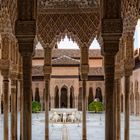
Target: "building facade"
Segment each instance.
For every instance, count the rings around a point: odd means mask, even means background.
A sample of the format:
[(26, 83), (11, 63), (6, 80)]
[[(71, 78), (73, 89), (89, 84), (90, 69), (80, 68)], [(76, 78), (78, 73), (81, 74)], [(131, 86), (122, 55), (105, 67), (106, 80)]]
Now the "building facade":
[[(78, 110), (82, 110), (82, 85), (80, 77), (80, 50), (72, 49), (54, 49), (52, 53), (52, 71), (50, 85), (50, 107), (53, 108), (77, 108)], [(96, 49), (94, 50), (90, 50), (89, 53), (89, 70), (87, 86), (87, 96), (86, 94), (87, 102), (87, 106), (88, 108), (88, 104), (92, 102), (95, 98), (99, 98), (101, 100), (99, 101), (104, 101), (104, 77), (103, 62), (103, 58), (101, 55), (100, 49)], [(34, 55), (33, 62), (32, 88), (33, 94), (33, 100), (34, 100), (38, 101), (38, 97), (39, 98), (42, 105), (42, 109), (44, 109), (44, 90), (45, 90), (43, 70), (44, 60), (43, 50), (36, 50), (35, 57)]]

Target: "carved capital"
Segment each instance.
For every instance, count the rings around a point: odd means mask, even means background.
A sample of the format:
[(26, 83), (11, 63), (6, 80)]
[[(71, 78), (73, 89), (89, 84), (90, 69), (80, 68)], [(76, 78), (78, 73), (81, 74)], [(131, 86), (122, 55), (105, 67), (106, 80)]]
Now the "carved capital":
[(19, 43), (32, 42), (33, 42), (36, 34), (36, 21), (35, 20), (25, 21), (18, 20), (16, 21), (15, 30), (15, 34), (17, 38)]
[(5, 70), (9, 70), (11, 66), (11, 61), (8, 59), (0, 59), (0, 69), (4, 71)]
[(19, 43), (19, 52), (20, 52), (22, 56), (32, 56), (33, 52), (33, 44), (31, 43)]
[(120, 19), (103, 19), (102, 22), (102, 35), (103, 39), (107, 39), (108, 41), (108, 36), (112, 36), (112, 39), (115, 40), (119, 40), (122, 34), (123, 29), (123, 25), (121, 17)]
[(101, 52), (102, 50), (102, 55), (106, 56), (105, 55), (115, 56), (119, 49), (119, 41), (104, 41), (102, 48)]

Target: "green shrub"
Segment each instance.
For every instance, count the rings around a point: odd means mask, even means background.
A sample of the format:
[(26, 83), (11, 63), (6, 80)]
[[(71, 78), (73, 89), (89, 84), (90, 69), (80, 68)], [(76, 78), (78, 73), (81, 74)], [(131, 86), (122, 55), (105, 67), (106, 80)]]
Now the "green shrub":
[(38, 102), (34, 101), (33, 103), (32, 101), (32, 111), (33, 113), (37, 113), (41, 111), (41, 104)]
[(94, 111), (95, 113), (104, 111), (104, 106), (102, 102), (96, 101), (94, 101), (88, 105), (88, 110), (90, 111)]

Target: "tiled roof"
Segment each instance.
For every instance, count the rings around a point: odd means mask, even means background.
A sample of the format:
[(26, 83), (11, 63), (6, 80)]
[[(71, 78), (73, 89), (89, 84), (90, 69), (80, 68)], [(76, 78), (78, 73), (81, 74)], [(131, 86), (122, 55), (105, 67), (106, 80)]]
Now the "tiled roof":
[[(80, 50), (76, 49), (78, 50), (74, 49), (54, 49), (52, 52), (52, 58), (57, 58), (65, 55), (70, 57), (73, 58), (80, 58)], [(102, 57), (101, 54), (101, 50), (99, 49), (92, 49), (94, 50), (90, 50), (89, 53), (89, 57)], [(35, 54), (34, 58), (43, 58), (44, 57), (44, 53), (43, 49), (37, 49), (36, 51), (35, 49)]]
[(56, 58), (52, 60), (52, 65), (79, 65), (80, 63), (80, 61), (72, 58), (68, 56), (64, 55), (63, 56)]

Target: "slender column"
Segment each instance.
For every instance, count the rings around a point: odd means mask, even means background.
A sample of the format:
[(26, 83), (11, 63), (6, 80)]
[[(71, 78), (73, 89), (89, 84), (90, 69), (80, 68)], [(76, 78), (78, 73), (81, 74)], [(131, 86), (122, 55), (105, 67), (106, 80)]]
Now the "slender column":
[(125, 115), (124, 113), (125, 117), (124, 115), (125, 119), (125, 120), (124, 124), (125, 122), (124, 128), (125, 126), (125, 130), (124, 137), (125, 137), (124, 140), (129, 140), (129, 100), (130, 86), (130, 76), (125, 76)]
[(48, 77), (46, 78), (45, 79), (45, 140), (49, 140), (49, 99), (50, 85), (50, 78)]
[(22, 137), (23, 133), (23, 117), (22, 119), (23, 115), (23, 104), (22, 100), (23, 96), (23, 82), (24, 81), (20, 80), (20, 140), (22, 140), (23, 136)]
[(130, 131), (129, 122), (129, 112), (130, 96), (129, 98), (130, 94), (130, 77), (132, 74), (133, 69), (134, 65), (133, 58), (133, 34), (126, 34), (128, 35), (124, 36), (124, 44), (125, 50), (124, 55), (125, 59), (124, 62), (124, 66), (125, 76), (124, 74), (125, 82), (125, 92), (124, 99), (125, 97), (124, 111), (125, 109), (124, 116), (124, 120), (125, 118), (124, 123), (125, 123), (124, 126), (124, 140), (129, 140), (129, 129)]
[(121, 133), (120, 135), (121, 125), (121, 115), (120, 117), (121, 113), (121, 107), (120, 109), (121, 101), (120, 103), (121, 99), (120, 100), (121, 96), (121, 91), (120, 90), (121, 80), (119, 79), (116, 80), (117, 92), (117, 97), (116, 101), (117, 105), (116, 116), (116, 140), (120, 140), (120, 137)]
[(113, 127), (114, 132), (113, 137), (114, 135), (114, 140), (116, 140), (116, 128), (117, 122), (116, 121), (116, 117), (117, 107), (116, 109), (117, 105), (117, 100), (116, 102), (117, 98), (117, 80), (114, 80), (114, 87), (113, 100), (113, 105), (114, 109), (113, 107), (114, 112), (112, 113), (114, 113), (113, 117), (114, 121), (113, 119), (114, 123), (114, 129)]
[(47, 46), (44, 51), (45, 51), (45, 55), (44, 59), (45, 57), (44, 64), (44, 69), (45, 85), (45, 140), (49, 140), (49, 103), (50, 87), (50, 81), (52, 69), (51, 63), (52, 55), (52, 49)]
[(8, 140), (9, 138), (8, 139), (9, 135), (9, 131), (8, 133), (9, 129), (9, 128), (8, 121), (9, 123), (8, 117), (8, 113), (9, 109), (8, 111), (9, 101), (8, 102), (9, 98), (9, 80), (8, 76), (4, 75), (3, 78), (3, 90), (4, 104), (4, 140)]
[(16, 82), (18, 81), (14, 80), (11, 80), (11, 140), (17, 140), (17, 96), (16, 85), (17, 83)]
[(70, 108), (70, 88), (68, 88), (68, 108)]
[(23, 127), (22, 128), (22, 140), (31, 140), (31, 136), (32, 128), (31, 130), (32, 126), (31, 128), (32, 122), (32, 100), (31, 89), (32, 77), (31, 79), (32, 75), (32, 57), (33, 47), (32, 43), (28, 43), (24, 44), (19, 44), (20, 48), (20, 52), (22, 57), (23, 67), (23, 95), (21, 96), (22, 98), (22, 110), (21, 108), (22, 114), (21, 113), (22, 117), (22, 126), (25, 126)]
[(82, 118), (83, 123), (82, 132), (82, 136), (83, 134), (82, 140), (87, 140), (87, 135), (86, 131), (87, 133), (86, 124), (86, 109), (87, 111), (86, 105), (87, 107), (86, 102), (86, 80), (83, 80), (82, 83), (83, 87), (82, 100), (82, 109), (83, 113)]
[(87, 88), (86, 83), (88, 79), (88, 77), (89, 68), (88, 61), (89, 55), (88, 50), (89, 52), (88, 47), (85, 46), (81, 48), (81, 77), (83, 89), (82, 92), (82, 112), (83, 110), (82, 117), (82, 140), (87, 140), (87, 135), (86, 120), (86, 113), (87, 107), (86, 109), (87, 105), (86, 98), (87, 93), (86, 86)]
[(105, 128), (106, 140), (113, 140), (114, 137), (113, 136), (114, 128), (113, 130), (114, 126), (114, 123), (113, 118), (114, 114), (113, 107), (114, 109), (113, 101), (114, 85), (114, 63), (115, 65), (114, 60), (115, 59), (114, 55), (106, 55), (104, 56), (105, 72), (105, 101), (106, 99), (105, 103), (105, 107), (106, 111), (105, 116)]
[(59, 108), (61, 108), (61, 92), (59, 88)]

